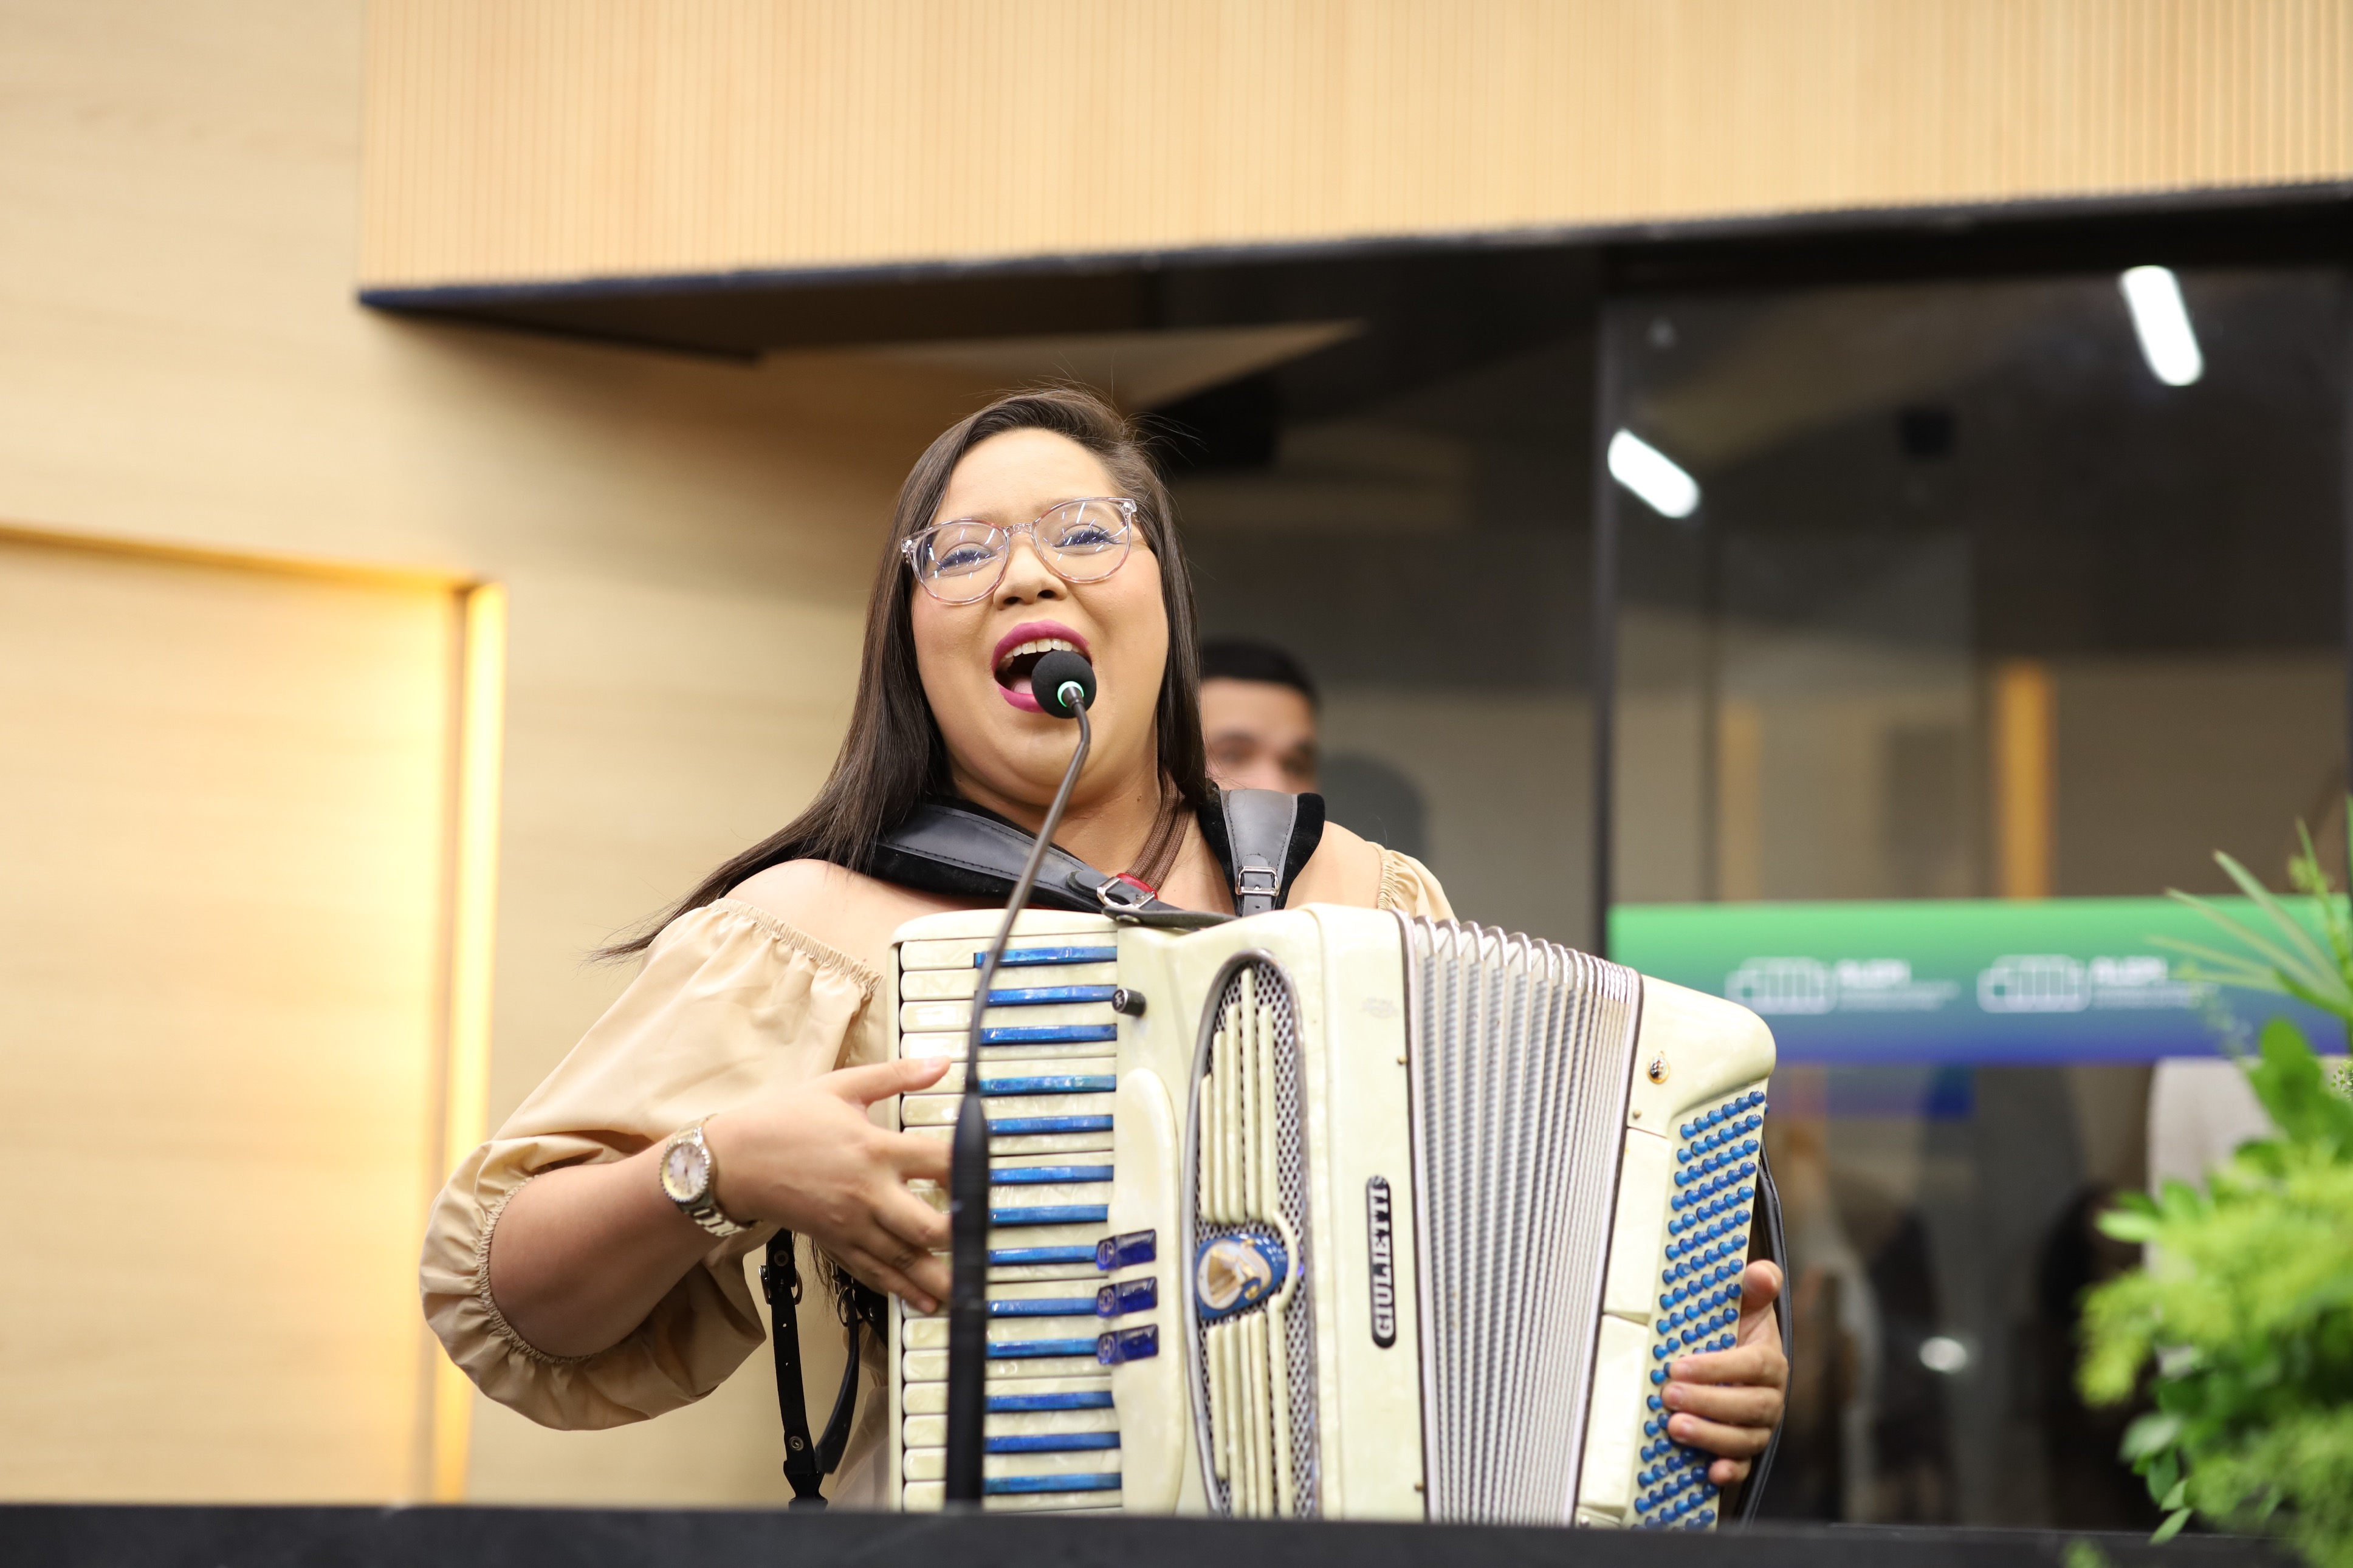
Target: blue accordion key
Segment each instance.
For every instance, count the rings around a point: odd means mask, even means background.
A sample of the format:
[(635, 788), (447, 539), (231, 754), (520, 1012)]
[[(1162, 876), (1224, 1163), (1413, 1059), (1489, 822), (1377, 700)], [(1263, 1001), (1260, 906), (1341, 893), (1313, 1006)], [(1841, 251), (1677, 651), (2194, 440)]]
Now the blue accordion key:
[[(1679, 1356), (1732, 1349), (1736, 1342), (1742, 1273), (1746, 1260), (1765, 1100), (1762, 1089), (1739, 1093), (1680, 1124), (1662, 1268), (1649, 1382), (1654, 1390), (1670, 1380), (1669, 1365)], [(1647, 1467), (1635, 1479), (1641, 1489), (1633, 1504), (1640, 1529), (1704, 1529), (1715, 1522), (1717, 1489), (1705, 1477), (1714, 1456), (1665, 1436), (1665, 1414), (1655, 1392), (1647, 1404), (1660, 1416), (1642, 1429), (1660, 1439), (1641, 1451)]]
[[(981, 1039), (987, 1052), (976, 1091), (985, 1097), (991, 1139), (984, 1490), (990, 1509), (1103, 1509), (1121, 1504), (1123, 1447), (1113, 1368), (1159, 1355), (1157, 1237), (1151, 1229), (1108, 1235), (1118, 1169), (1113, 1157), (1119, 1024), (1114, 1015), (1116, 944), (1101, 938), (1010, 948), (987, 996)], [(907, 1506), (938, 1506), (944, 1440), (944, 1320), (903, 1316), (901, 1461)], [(958, 1014), (967, 1017), (977, 953), (902, 948), (901, 994), (903, 1031), (932, 1031), (934, 1051)], [(952, 1123), (962, 1079), (951, 1078), (926, 1100), (911, 1096), (902, 1126), (944, 1130)]]

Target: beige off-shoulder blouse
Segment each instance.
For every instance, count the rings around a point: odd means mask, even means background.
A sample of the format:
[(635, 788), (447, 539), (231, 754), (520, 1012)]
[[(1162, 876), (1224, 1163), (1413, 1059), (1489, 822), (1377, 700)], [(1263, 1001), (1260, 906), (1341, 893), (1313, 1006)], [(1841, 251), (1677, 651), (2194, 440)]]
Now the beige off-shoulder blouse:
[[(780, 1085), (886, 1058), (890, 1008), (872, 1005), (881, 978), (870, 967), (747, 902), (725, 898), (678, 918), (659, 933), (630, 986), (501, 1129), (457, 1168), (432, 1206), (420, 1268), (424, 1312), (452, 1359), (490, 1396), (548, 1427), (597, 1429), (644, 1419), (699, 1400), (717, 1387), (765, 1338), (742, 1260), (772, 1233), (765, 1226), (716, 1244), (625, 1340), (590, 1357), (555, 1357), (527, 1344), (504, 1320), (490, 1290), (488, 1256), (502, 1206), (533, 1175), (563, 1165), (627, 1158), (701, 1116), (742, 1104)], [(1451, 911), (1437, 879), (1413, 858), (1383, 849), (1378, 908), (1447, 919)], [(846, 1482), (879, 1438), (877, 1423), (862, 1419), (842, 1469)], [(841, 1332), (829, 1308), (803, 1315), (804, 1335)]]

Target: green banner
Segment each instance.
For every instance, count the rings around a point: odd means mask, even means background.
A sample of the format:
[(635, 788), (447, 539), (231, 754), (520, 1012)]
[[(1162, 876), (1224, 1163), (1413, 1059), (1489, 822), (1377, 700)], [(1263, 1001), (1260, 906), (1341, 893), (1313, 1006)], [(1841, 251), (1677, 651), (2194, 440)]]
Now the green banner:
[[(1619, 906), (1610, 918), (1610, 956), (1651, 975), (1744, 1003), (1772, 1025), (1783, 1062), (2090, 1062), (2213, 1054), (2275, 1016), (2291, 1016), (2322, 1050), (2344, 1049), (2343, 1022), (2286, 996), (2204, 985), (2181, 975), (2182, 958), (2153, 942), (2160, 935), (2232, 951), (2231, 938), (2190, 909), (2167, 899), (2055, 899)], [(2213, 900), (2218, 908), (2261, 931), (2268, 924), (2249, 900)], [(2308, 900), (2288, 900), (2316, 937)]]

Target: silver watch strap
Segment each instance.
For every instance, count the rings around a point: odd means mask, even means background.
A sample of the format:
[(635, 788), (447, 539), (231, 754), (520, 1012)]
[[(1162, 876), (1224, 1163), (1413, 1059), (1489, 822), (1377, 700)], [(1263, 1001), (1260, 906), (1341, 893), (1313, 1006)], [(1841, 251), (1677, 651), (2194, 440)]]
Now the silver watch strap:
[(702, 1194), (691, 1201), (681, 1201), (669, 1193), (666, 1182), (663, 1191), (688, 1218), (714, 1237), (723, 1238), (738, 1235), (750, 1228), (731, 1219), (719, 1205), (716, 1196), (717, 1174), (716, 1158), (702, 1131), (711, 1114), (707, 1114), (672, 1134), (664, 1145), (664, 1163), (666, 1167), (669, 1151), (681, 1142), (691, 1142), (702, 1150), (707, 1175)]

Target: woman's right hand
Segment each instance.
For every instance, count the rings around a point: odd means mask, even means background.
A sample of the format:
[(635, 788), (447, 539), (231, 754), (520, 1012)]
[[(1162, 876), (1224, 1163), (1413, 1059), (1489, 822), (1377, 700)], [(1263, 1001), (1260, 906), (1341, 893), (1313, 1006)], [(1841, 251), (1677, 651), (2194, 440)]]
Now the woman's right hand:
[(931, 1087), (945, 1071), (945, 1060), (905, 1059), (834, 1071), (709, 1119), (702, 1129), (718, 1173), (717, 1200), (723, 1212), (742, 1224), (772, 1222), (808, 1237), (863, 1283), (905, 1299), (921, 1311), (933, 1312), (950, 1289), (950, 1270), (934, 1250), (949, 1245), (949, 1222), (944, 1213), (907, 1189), (909, 1179), (947, 1183), (950, 1153), (947, 1141), (887, 1131), (870, 1121), (867, 1109), (879, 1100)]

